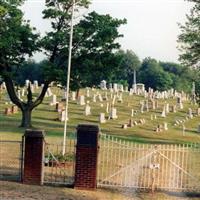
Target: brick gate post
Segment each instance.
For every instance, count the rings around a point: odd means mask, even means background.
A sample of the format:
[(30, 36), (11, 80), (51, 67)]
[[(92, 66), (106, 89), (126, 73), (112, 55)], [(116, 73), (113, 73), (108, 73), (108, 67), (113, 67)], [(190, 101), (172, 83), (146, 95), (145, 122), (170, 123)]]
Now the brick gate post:
[(23, 183), (28, 184), (39, 185), (43, 185), (43, 170), (44, 146), (44, 131), (40, 130), (26, 130), (24, 135), (25, 143), (24, 165), (23, 179)]
[(77, 126), (77, 138), (76, 155), (75, 176), (75, 188), (80, 189), (96, 189), (97, 181), (97, 173), (98, 143), (99, 127), (95, 125), (90, 125), (82, 124)]

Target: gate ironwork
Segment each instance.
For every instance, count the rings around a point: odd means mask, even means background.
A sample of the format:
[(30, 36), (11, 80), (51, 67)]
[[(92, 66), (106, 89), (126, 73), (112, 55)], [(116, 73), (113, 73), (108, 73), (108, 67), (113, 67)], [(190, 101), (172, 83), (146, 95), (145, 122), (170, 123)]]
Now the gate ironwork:
[(13, 181), (20, 181), (22, 180), (23, 156), (23, 142), (19, 141), (12, 141), (0, 140), (0, 180)]
[(153, 190), (158, 189), (162, 190), (185, 191), (191, 192), (192, 191), (200, 192), (200, 144), (182, 144), (178, 145), (172, 144), (162, 144), (158, 145), (148, 144), (140, 144), (122, 140), (118, 138), (104, 134), (101, 134), (100, 139), (100, 144), (98, 168), (98, 187), (124, 187), (140, 189), (149, 189)]
[(65, 154), (63, 156), (62, 153), (63, 145), (61, 144), (53, 144), (45, 143), (45, 149), (44, 168), (44, 183), (47, 184), (66, 185), (71, 186), (74, 184), (75, 168), (75, 150), (76, 140), (73, 138), (69, 138), (71, 139), (67, 139)]

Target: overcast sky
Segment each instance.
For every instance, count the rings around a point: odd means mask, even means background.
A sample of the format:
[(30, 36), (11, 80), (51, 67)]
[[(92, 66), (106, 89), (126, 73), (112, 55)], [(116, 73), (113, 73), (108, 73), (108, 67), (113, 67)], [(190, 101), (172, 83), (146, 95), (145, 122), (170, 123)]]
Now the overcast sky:
[[(180, 32), (177, 22), (184, 23), (186, 19), (185, 15), (187, 14), (193, 5), (183, 0), (93, 0), (89, 10), (84, 10), (85, 14), (94, 10), (101, 14), (109, 14), (114, 17), (119, 18), (127, 18), (127, 24), (122, 26), (119, 31), (125, 36), (119, 40), (123, 50), (129, 49), (133, 50), (139, 57), (141, 59), (149, 56), (158, 60), (166, 61), (170, 61), (177, 62), (179, 52), (176, 47), (177, 47), (177, 37)], [(23, 9), (25, 13), (25, 18), (31, 20), (31, 24), (37, 28), (42, 34), (48, 29), (49, 25), (48, 21), (42, 20), (42, 13), (41, 13), (44, 8), (44, 4), (45, 0), (29, 0), (24, 4)], [(40, 60), (44, 57), (41, 54), (34, 57), (38, 60)]]

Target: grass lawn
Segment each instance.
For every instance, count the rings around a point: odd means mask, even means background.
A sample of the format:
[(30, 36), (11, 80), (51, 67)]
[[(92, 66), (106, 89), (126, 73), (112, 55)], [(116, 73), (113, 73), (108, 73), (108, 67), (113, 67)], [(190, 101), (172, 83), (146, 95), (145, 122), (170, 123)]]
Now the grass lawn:
[[(184, 120), (189, 108), (192, 108), (195, 113), (198, 105), (193, 105), (188, 101), (183, 101), (184, 108), (183, 110), (179, 110), (175, 113), (170, 112), (166, 118), (162, 118), (161, 115), (164, 103), (167, 102), (171, 105), (176, 104), (176, 99), (163, 100), (159, 100), (159, 108), (156, 110), (149, 109), (151, 111), (142, 113), (140, 111), (140, 106), (139, 102), (145, 98), (143, 97), (134, 95), (130, 97), (128, 93), (123, 93), (123, 103), (116, 102), (115, 106), (117, 110), (118, 119), (108, 121), (104, 124), (99, 124), (98, 120), (100, 111), (106, 113), (106, 101), (99, 102), (97, 97), (97, 103), (92, 102), (92, 95), (97, 92), (102, 93), (102, 97), (106, 92), (98, 90), (94, 91), (90, 90), (90, 97), (86, 98), (86, 101), (90, 101), (92, 115), (88, 116), (83, 115), (85, 106), (80, 106), (74, 101), (70, 101), (69, 106), (69, 118), (67, 130), (68, 134), (74, 134), (78, 124), (87, 123), (100, 125), (101, 132), (118, 136), (127, 140), (142, 143), (181, 143), (200, 142), (200, 134), (197, 133), (197, 128), (200, 121), (200, 116), (197, 116), (189, 120), (184, 123), (186, 128), (184, 137), (182, 133), (182, 125), (174, 126), (175, 120)], [(42, 129), (46, 130), (46, 139), (53, 142), (62, 142), (64, 123), (57, 120), (58, 114), (55, 110), (55, 106), (50, 106), (51, 97), (45, 98), (44, 102), (35, 109), (32, 114), (32, 122), (33, 128)], [(1, 94), (0, 105), (0, 139), (20, 139), (25, 130), (19, 127), (21, 119), (21, 111), (17, 114), (6, 116), (4, 113), (5, 108), (12, 105), (5, 104), (5, 91)], [(127, 123), (131, 118), (134, 120), (145, 119), (146, 123), (142, 125), (138, 125), (131, 128), (125, 129), (121, 128), (122, 124)], [(163, 124), (164, 122), (168, 123), (169, 130), (158, 133), (154, 131), (155, 127), (159, 124)], [(62, 96), (63, 96), (62, 91), (56, 88), (52, 88), (53, 93), (57, 95), (57, 100), (61, 100)], [(134, 117), (131, 117), (131, 108), (138, 112)], [(157, 115), (157, 119), (151, 121), (151, 115)], [(82, 89), (80, 94), (86, 94), (86, 90)], [(110, 97), (110, 93), (108, 90), (108, 97)], [(36, 94), (35, 95), (40, 91), (38, 90)]]

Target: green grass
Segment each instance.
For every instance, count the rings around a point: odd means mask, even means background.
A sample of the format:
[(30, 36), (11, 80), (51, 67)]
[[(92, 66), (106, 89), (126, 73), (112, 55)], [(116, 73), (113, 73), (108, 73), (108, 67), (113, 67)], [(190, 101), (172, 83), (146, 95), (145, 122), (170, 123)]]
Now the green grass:
[[(182, 136), (182, 125), (174, 126), (175, 119), (184, 119), (190, 106), (195, 112), (198, 106), (192, 105), (189, 101), (183, 102), (184, 106), (184, 110), (178, 110), (177, 113), (169, 113), (166, 118), (160, 117), (165, 100), (159, 100), (159, 109), (155, 111), (151, 110), (148, 112), (140, 113), (139, 101), (145, 98), (138, 96), (129, 96), (128, 93), (123, 93), (123, 103), (116, 103), (118, 119), (108, 121), (104, 124), (100, 124), (101, 133), (111, 134), (126, 140), (142, 143), (177, 143), (200, 142), (200, 136), (197, 132), (197, 127), (200, 122), (200, 116), (195, 117), (187, 121), (185, 124), (186, 129), (185, 136)], [(35, 109), (32, 114), (32, 122), (33, 128), (41, 129), (45, 130), (47, 140), (56, 141), (62, 141), (64, 127), (64, 123), (57, 121), (58, 115), (55, 111), (55, 106), (49, 106), (49, 102), (51, 101), (51, 97), (45, 98), (44, 102)], [(98, 98), (96, 103), (92, 102), (92, 95), (95, 91), (90, 91), (91, 97), (86, 99), (86, 101), (90, 101), (92, 115), (88, 116), (84, 116), (84, 106), (80, 106), (75, 102), (70, 101), (69, 108), (69, 119), (67, 129), (68, 134), (72, 137), (76, 130), (77, 125), (80, 124), (87, 123), (99, 125), (98, 119), (100, 111), (106, 113), (106, 101), (102, 102), (104, 105), (103, 109), (100, 105)], [(3, 115), (5, 108), (12, 105), (5, 105), (5, 101), (4, 94), (1, 94), (0, 105), (0, 138), (12, 139), (21, 138), (25, 130), (19, 127), (21, 120), (21, 113), (8, 116)], [(132, 118), (134, 120), (138, 120), (143, 118), (147, 121), (145, 124), (122, 130), (121, 125), (128, 122), (131, 117), (131, 108), (138, 110), (138, 114)], [(167, 121), (169, 130), (158, 133), (154, 132), (155, 126)], [(53, 93), (57, 95), (58, 100), (62, 98), (62, 93), (59, 89), (53, 88)], [(176, 99), (170, 99), (166, 101), (171, 105), (176, 103)], [(157, 115), (157, 119), (152, 121), (150, 118), (151, 114)], [(86, 94), (86, 90), (81, 90), (81, 94)], [(104, 95), (105, 91), (98, 91)], [(110, 95), (109, 90), (108, 93), (108, 98)]]

